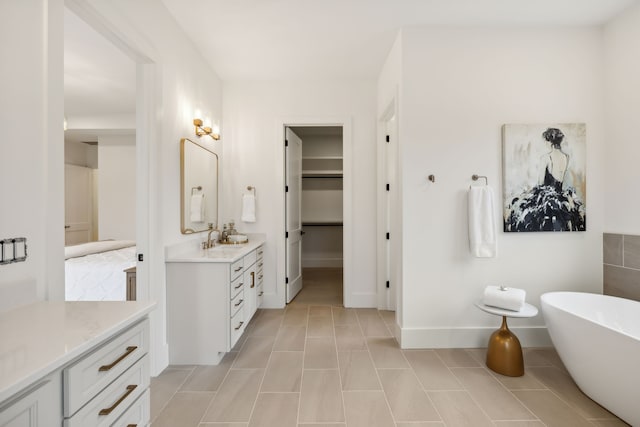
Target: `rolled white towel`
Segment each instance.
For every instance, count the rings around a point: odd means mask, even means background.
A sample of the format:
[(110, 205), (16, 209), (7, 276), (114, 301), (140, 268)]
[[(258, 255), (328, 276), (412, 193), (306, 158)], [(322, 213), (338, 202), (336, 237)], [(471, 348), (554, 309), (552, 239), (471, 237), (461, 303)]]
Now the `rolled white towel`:
[(204, 222), (205, 215), (205, 211), (204, 194), (202, 193), (198, 193), (191, 196), (190, 207), (190, 222)]
[(522, 289), (499, 286), (487, 286), (485, 289), (483, 302), (485, 305), (513, 311), (519, 311), (524, 307), (526, 295), (526, 291)]
[(242, 212), (241, 221), (250, 223), (256, 222), (256, 199), (254, 195), (250, 194), (244, 194), (242, 200)]

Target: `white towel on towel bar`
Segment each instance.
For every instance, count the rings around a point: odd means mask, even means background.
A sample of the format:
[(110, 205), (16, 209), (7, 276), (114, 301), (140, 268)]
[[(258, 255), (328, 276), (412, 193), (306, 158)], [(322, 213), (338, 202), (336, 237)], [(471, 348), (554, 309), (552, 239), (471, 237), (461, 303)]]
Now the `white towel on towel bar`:
[(205, 211), (204, 194), (202, 193), (195, 193), (197, 194), (192, 194), (190, 204), (190, 222), (204, 222), (205, 215)]
[(471, 254), (476, 257), (495, 257), (497, 253), (497, 236), (494, 217), (493, 191), (491, 187), (486, 186), (471, 186), (469, 190), (468, 200), (469, 241)]
[(241, 221), (251, 223), (256, 222), (255, 205), (255, 196), (252, 194), (244, 194), (242, 200), (242, 212)]
[(526, 295), (526, 291), (522, 289), (498, 286), (487, 286), (485, 289), (483, 302), (485, 305), (513, 311), (519, 311), (524, 307)]

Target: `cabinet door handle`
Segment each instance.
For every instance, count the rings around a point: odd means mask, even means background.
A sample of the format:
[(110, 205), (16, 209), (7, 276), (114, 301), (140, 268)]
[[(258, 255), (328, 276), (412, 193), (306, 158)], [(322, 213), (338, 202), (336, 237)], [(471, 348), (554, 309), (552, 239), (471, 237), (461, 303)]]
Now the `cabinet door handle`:
[(126, 387), (126, 391), (111, 407), (100, 410), (99, 414), (100, 416), (109, 415), (113, 410), (117, 408), (117, 406), (129, 396), (137, 387), (137, 385), (129, 385)]
[(243, 300), (244, 299), (241, 299), (235, 304), (233, 305), (237, 307), (241, 304), (242, 304)]
[(235, 272), (239, 272), (238, 271), (242, 270), (243, 267), (241, 266), (237, 268), (233, 271)]
[(241, 321), (238, 325), (238, 326), (233, 329), (238, 330), (239, 330), (244, 323), (244, 321)]
[(250, 273), (252, 278), (252, 283), (250, 287), (250, 288), (254, 288), (255, 286), (255, 272), (252, 272)]
[(99, 371), (101, 372), (108, 371), (114, 367), (134, 351), (139, 347), (136, 346), (129, 346), (128, 348), (127, 346), (125, 353), (124, 353), (117, 359), (110, 364), (108, 365), (104, 365), (99, 367)]
[(240, 285), (235, 286), (234, 289), (238, 289), (243, 286), (244, 283), (242, 282), (240, 283), (238, 284)]

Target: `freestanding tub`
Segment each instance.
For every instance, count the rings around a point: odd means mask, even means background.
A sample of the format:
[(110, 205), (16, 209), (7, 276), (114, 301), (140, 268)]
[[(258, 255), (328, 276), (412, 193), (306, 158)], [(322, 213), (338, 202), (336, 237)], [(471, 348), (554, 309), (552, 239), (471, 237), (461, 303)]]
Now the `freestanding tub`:
[(574, 292), (552, 292), (541, 295), (542, 312), (552, 341), (562, 361), (581, 390), (592, 399), (631, 425), (640, 427), (640, 302), (621, 298), (597, 294)]

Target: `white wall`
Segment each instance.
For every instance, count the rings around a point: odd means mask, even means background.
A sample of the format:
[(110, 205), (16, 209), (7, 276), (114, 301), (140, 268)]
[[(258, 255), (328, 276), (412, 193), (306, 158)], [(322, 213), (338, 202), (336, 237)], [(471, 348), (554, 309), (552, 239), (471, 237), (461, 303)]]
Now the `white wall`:
[(239, 219), (241, 215), (241, 195), (249, 184), (257, 188), (256, 224), (236, 223), (240, 231), (266, 233), (265, 260), (265, 304), (275, 307), (283, 304), (282, 294), (284, 283), (276, 284), (276, 265), (284, 265), (282, 260), (277, 257), (279, 241), (283, 240), (283, 158), (282, 123), (313, 124), (315, 120), (348, 117), (351, 121), (351, 147), (344, 148), (353, 152), (352, 171), (353, 205), (352, 226), (354, 279), (350, 293), (354, 305), (376, 306), (375, 271), (371, 266), (375, 263), (375, 194), (375, 83), (367, 81), (338, 81), (334, 82), (224, 82), (224, 117), (223, 140), (224, 154), (221, 169), (224, 177), (222, 211), (222, 220), (226, 222), (231, 218)]
[[(499, 320), (475, 308), (472, 303), (481, 298), (485, 285), (500, 284), (525, 288), (528, 302), (539, 306), (539, 296), (544, 292), (558, 290), (602, 291), (602, 245), (604, 189), (603, 73), (601, 31), (597, 29), (489, 29), (470, 28), (466, 29), (405, 29), (402, 34), (401, 167), (403, 187), (403, 283), (402, 346), (410, 347), (484, 346), (490, 332)], [(506, 123), (583, 122), (587, 124), (587, 233), (498, 233), (498, 257), (491, 259), (477, 259), (470, 256), (468, 246), (466, 197), (472, 174), (486, 175), (495, 192), (496, 227), (501, 230), (502, 197), (501, 126)], [(514, 327), (527, 326), (518, 333), (525, 346), (548, 343), (543, 319), (540, 314), (537, 318), (509, 322)], [(429, 174), (435, 174), (436, 183), (426, 181)]]
[(63, 214), (63, 128), (62, 91), (63, 86), (62, 39), (63, 7), (62, 0), (0, 1), (0, 60), (3, 65), (0, 70), (0, 177), (3, 208), (0, 214), (0, 239), (15, 237), (27, 237), (28, 259), (24, 262), (0, 266), (0, 309), (7, 309), (35, 299), (60, 299), (65, 295), (58, 290), (63, 280), (64, 219)]
[(135, 135), (127, 136), (98, 136), (98, 190), (97, 194), (98, 206), (98, 239), (131, 240), (136, 240), (136, 156)]
[(606, 149), (605, 154), (606, 169), (605, 182), (606, 187), (605, 198), (605, 222), (604, 231), (613, 233), (640, 234), (640, 222), (637, 217), (640, 210), (640, 200), (638, 186), (640, 179), (640, 169), (637, 164), (640, 157), (640, 136), (638, 130), (638, 117), (640, 117), (640, 4), (624, 12), (604, 28), (605, 66)]

